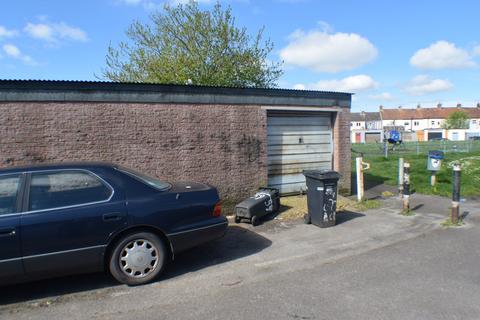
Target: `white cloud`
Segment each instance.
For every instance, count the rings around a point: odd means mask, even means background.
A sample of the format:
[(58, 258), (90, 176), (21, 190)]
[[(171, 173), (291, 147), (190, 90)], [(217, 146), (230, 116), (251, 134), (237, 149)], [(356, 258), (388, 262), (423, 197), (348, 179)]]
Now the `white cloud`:
[(24, 31), (29, 35), (34, 38), (46, 41), (52, 43), (58, 43), (62, 40), (71, 40), (76, 41), (85, 42), (89, 40), (86, 32), (79, 28), (70, 26), (64, 22), (56, 23), (51, 23), (46, 22), (42, 23), (29, 23), (25, 26)]
[(447, 79), (433, 79), (426, 75), (418, 75), (411, 80), (404, 88), (407, 93), (416, 96), (429, 94), (451, 90), (455, 86)]
[(421, 69), (433, 70), (444, 69), (458, 69), (474, 67), (476, 64), (470, 55), (466, 50), (456, 47), (455, 44), (444, 41), (439, 41), (432, 44), (427, 48), (419, 49), (410, 59), (410, 63), (411, 65)]
[(394, 97), (388, 92), (383, 92), (378, 94), (370, 95), (369, 98), (373, 100), (390, 101), (394, 99)]
[(7, 29), (6, 27), (0, 25), (0, 39), (3, 38), (10, 38), (15, 36), (18, 35), (18, 31), (16, 30)]
[(473, 53), (475, 56), (480, 56), (480, 45), (479, 45), (475, 47), (474, 46)]
[(20, 57), (21, 53), (21, 51), (15, 46), (11, 44), (5, 44), (4, 46), (3, 44), (3, 49), (6, 55), (11, 57), (16, 58)]
[(6, 44), (2, 46), (3, 51), (6, 55), (7, 56), (14, 59), (20, 60), (27, 64), (33, 65), (36, 64), (34, 60), (29, 56), (22, 53), (20, 49), (16, 46), (12, 44)]
[(378, 86), (378, 83), (371, 77), (367, 75), (356, 75), (341, 79), (327, 80), (322, 80), (315, 83), (307, 84), (296, 84), (292, 87), (295, 89), (305, 90), (306, 89), (328, 91), (332, 91), (349, 92), (356, 93), (366, 91), (374, 88)]
[(298, 90), (306, 90), (306, 86), (303, 84), (295, 84), (293, 87), (293, 89)]
[(288, 64), (307, 68), (319, 72), (336, 72), (353, 69), (370, 62), (377, 57), (378, 51), (374, 45), (367, 39), (355, 33), (328, 33), (328, 28), (323, 27), (324, 31), (313, 31), (305, 32), (301, 30), (297, 30), (289, 36), (289, 44), (280, 51), (280, 57)]

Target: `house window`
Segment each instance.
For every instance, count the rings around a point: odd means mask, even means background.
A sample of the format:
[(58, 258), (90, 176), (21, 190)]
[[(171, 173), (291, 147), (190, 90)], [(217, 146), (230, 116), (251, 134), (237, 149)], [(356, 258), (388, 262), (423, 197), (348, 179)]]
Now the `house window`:
[(405, 124), (403, 125), (408, 126), (409, 124), (409, 122), (407, 121), (403, 123)]
[(435, 121), (431, 121), (431, 125), (434, 126), (435, 126)]
[(472, 119), (472, 124), (475, 124), (473, 125), (477, 124), (477, 120), (475, 118), (473, 121)]
[(414, 126), (419, 126), (419, 121), (414, 121)]
[(358, 121), (356, 124), (357, 127), (360, 127), (361, 125), (360, 121), (359, 123)]

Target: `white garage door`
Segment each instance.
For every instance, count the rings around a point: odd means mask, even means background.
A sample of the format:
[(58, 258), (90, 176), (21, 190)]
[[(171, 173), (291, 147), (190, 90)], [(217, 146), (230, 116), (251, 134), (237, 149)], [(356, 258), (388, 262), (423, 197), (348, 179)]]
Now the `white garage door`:
[(269, 113), (267, 121), (268, 149), (268, 183), (270, 187), (278, 188), (282, 194), (297, 193), (305, 190), (305, 178), (301, 171), (308, 169), (332, 169), (332, 144), (331, 113), (317, 113)]

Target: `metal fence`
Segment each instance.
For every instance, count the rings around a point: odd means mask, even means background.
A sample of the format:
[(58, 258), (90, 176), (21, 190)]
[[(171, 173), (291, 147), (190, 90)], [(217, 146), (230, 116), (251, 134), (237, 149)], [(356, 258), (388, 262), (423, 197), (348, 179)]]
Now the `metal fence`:
[[(476, 140), (469, 140), (465, 141), (437, 141), (415, 142), (407, 142), (397, 145), (378, 143), (366, 143), (352, 144), (352, 152), (358, 154), (384, 156), (387, 157), (390, 155), (403, 154), (426, 154), (431, 150), (439, 150), (445, 153), (466, 152), (480, 152), (480, 141)], [(384, 150), (386, 146), (388, 150)]]

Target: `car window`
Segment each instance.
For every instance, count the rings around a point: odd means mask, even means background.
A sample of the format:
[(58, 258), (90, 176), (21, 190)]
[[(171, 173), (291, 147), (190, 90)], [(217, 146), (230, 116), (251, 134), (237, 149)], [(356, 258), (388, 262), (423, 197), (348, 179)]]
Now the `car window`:
[(0, 215), (10, 214), (16, 212), (16, 208), (17, 196), (20, 183), (20, 175), (10, 175), (6, 176), (0, 176)]
[(119, 167), (118, 170), (144, 183), (158, 190), (163, 191), (164, 191), (170, 188), (171, 186), (169, 183), (165, 182), (153, 177), (144, 174), (136, 171), (132, 169), (123, 167)]
[(29, 210), (40, 210), (64, 207), (102, 201), (109, 199), (113, 191), (107, 186), (97, 177), (89, 173), (81, 171), (66, 171), (45, 172), (33, 173), (31, 178), (29, 198)]

